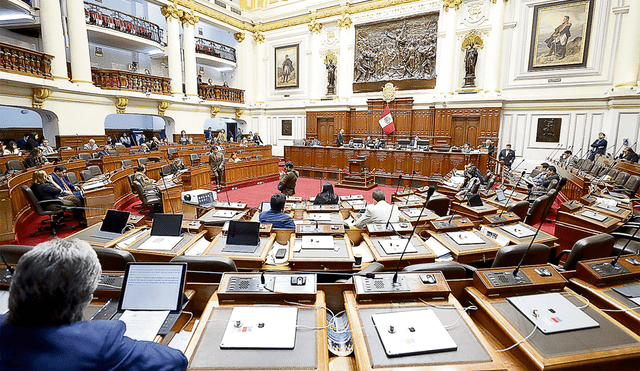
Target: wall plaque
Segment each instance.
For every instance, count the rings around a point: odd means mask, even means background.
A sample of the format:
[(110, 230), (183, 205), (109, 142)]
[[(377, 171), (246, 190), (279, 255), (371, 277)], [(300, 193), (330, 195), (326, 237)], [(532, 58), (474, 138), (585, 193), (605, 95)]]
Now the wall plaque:
[(561, 126), (562, 118), (538, 118), (537, 129), (536, 142), (546, 142), (559, 143), (560, 138)]

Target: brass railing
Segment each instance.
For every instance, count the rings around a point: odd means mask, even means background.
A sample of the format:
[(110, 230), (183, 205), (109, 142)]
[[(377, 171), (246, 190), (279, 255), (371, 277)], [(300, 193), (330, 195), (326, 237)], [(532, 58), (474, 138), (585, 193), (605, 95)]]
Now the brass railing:
[(88, 3), (84, 3), (85, 17), (86, 23), (89, 24), (118, 31), (154, 41), (162, 45), (162, 30), (158, 25), (137, 17), (108, 8), (93, 4)]
[(201, 84), (198, 88), (198, 95), (206, 100), (219, 101), (224, 101), (238, 103), (244, 103), (244, 90), (227, 87), (223, 86), (215, 85)]
[(92, 78), (94, 85), (106, 90), (122, 90), (156, 94), (170, 95), (170, 83), (171, 79), (167, 77), (156, 76), (125, 71), (105, 69), (92, 69)]
[(51, 69), (52, 56), (36, 51), (0, 42), (0, 70), (12, 73), (48, 79), (52, 80)]
[(196, 52), (201, 54), (205, 54), (224, 59), (232, 62), (236, 62), (236, 50), (233, 48), (223, 44), (218, 43), (214, 41), (202, 38), (197, 37), (195, 38), (196, 48)]

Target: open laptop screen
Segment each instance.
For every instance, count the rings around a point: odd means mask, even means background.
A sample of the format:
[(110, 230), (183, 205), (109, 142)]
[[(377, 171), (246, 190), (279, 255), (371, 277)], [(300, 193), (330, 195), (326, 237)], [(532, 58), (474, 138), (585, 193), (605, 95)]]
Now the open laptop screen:
[(229, 245), (258, 245), (260, 240), (259, 239), (260, 222), (242, 221), (235, 221), (233, 220), (229, 222), (229, 227), (226, 244)]
[(129, 212), (120, 211), (114, 210), (108, 210), (103, 221), (103, 223), (100, 229), (101, 231), (106, 232), (119, 233), (119, 234), (123, 233), (128, 221), (130, 214)]
[(182, 230), (182, 224), (183, 214), (155, 214), (154, 216), (152, 229), (151, 230), (151, 236), (181, 236)]
[(187, 263), (129, 263), (126, 268), (118, 311), (131, 310), (158, 310), (181, 311), (181, 301), (185, 283)]
[(261, 207), (261, 212), (269, 211), (271, 208), (270, 202), (262, 202)]

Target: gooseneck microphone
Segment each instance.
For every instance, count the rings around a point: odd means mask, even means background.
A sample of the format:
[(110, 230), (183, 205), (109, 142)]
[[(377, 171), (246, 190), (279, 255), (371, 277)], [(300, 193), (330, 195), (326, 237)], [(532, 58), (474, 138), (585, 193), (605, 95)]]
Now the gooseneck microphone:
[(505, 206), (500, 213), (497, 218), (499, 220), (497, 221), (502, 220), (502, 215), (506, 209), (519, 183), (523, 178), (526, 172), (526, 168), (525, 170), (523, 170), (520, 177), (515, 184), (512, 189), (508, 199), (506, 200), (505, 205)]
[(514, 278), (518, 279), (518, 273), (520, 268), (524, 261), (526, 256), (528, 253), (540, 230), (546, 219), (547, 213), (548, 215), (549, 210), (546, 210), (541, 217), (539, 225), (528, 246), (520, 261), (514, 270), (513, 273)]
[(412, 231), (408, 238), (404, 248), (398, 260), (392, 282), (393, 282), (393, 286), (397, 286), (398, 274), (398, 270), (401, 262), (409, 244), (413, 236), (420, 221), (423, 212), (426, 207), (426, 205), (431, 197), (434, 193), (437, 187), (434, 186), (430, 186), (428, 190), (427, 197), (422, 207)]
[(397, 187), (394, 193), (397, 194), (399, 188), (402, 183), (402, 179), (403, 177), (401, 173), (398, 177), (398, 182)]
[(552, 160), (556, 153), (562, 146), (561, 142), (560, 144), (559, 142), (558, 144), (555, 148), (549, 155), (549, 156), (545, 158), (548, 160)]
[[(611, 265), (614, 266), (616, 265), (620, 257), (625, 250), (629, 244), (631, 242), (632, 238), (628, 238), (627, 242), (625, 244), (618, 254), (617, 255), (611, 262)], [(633, 237), (637, 236), (636, 235), (640, 230), (640, 228), (636, 228), (632, 236)]]

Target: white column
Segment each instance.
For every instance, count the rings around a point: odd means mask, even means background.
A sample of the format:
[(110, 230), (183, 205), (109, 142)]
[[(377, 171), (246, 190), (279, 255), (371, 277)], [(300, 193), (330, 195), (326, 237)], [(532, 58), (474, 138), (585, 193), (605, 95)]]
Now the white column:
[(183, 43), (185, 87), (187, 96), (192, 97), (198, 97), (197, 72), (195, 50), (195, 25), (188, 22), (183, 22)]
[(54, 79), (61, 79), (68, 80), (65, 45), (62, 25), (61, 12), (59, 0), (40, 0), (40, 13), (48, 15), (41, 18), (41, 27), (43, 43), (43, 52), (53, 56), (51, 68), (51, 73)]
[(637, 86), (638, 74), (640, 66), (640, 2), (636, 1), (627, 1), (629, 8), (629, 13), (623, 16), (614, 71), (614, 84), (616, 87), (627, 86)]
[(340, 47), (340, 53), (338, 57), (336, 87), (337, 88), (336, 95), (343, 99), (347, 99), (349, 96), (349, 91), (348, 87), (351, 83), (353, 79), (352, 75), (353, 63), (350, 63), (349, 52), (348, 46), (351, 39), (349, 30), (350, 31), (351, 27), (340, 27), (339, 37)]
[(441, 94), (453, 94), (455, 83), (455, 74), (458, 58), (456, 58), (456, 41), (457, 15), (454, 8), (450, 8), (444, 12), (445, 32), (445, 37), (443, 45), (443, 51), (442, 56), (438, 58), (438, 63), (440, 66), (440, 70), (438, 78), (438, 84), (441, 86), (439, 90)]
[(264, 42), (258, 42), (254, 41), (256, 45), (255, 63), (257, 67), (257, 72), (256, 76), (259, 77), (254, 81), (256, 90), (255, 97), (256, 103), (259, 104), (265, 103), (267, 94), (267, 86), (266, 81), (272, 81), (266, 73), (267, 69), (268, 57), (266, 54), (266, 46)]
[(485, 92), (489, 93), (500, 92), (500, 87), (502, 52), (502, 45), (504, 21), (505, 4), (503, 0), (497, 0), (491, 12), (492, 20), (492, 26), (486, 46), (484, 70), (483, 83)]
[(180, 20), (170, 15), (167, 18), (167, 41), (168, 69), (169, 77), (171, 80), (171, 93), (175, 96), (182, 96), (182, 67), (180, 51), (180, 35), (179, 28)]
[(91, 74), (91, 66), (89, 52), (88, 40), (84, 10), (84, 5), (82, 0), (67, 0), (67, 15), (69, 39), (69, 47), (71, 64), (72, 82), (82, 84), (93, 84)]
[[(248, 39), (246, 34), (242, 32), (243, 38), (238, 43), (236, 47), (236, 68), (235, 72), (237, 77), (236, 82), (236, 87), (245, 90), (245, 103), (248, 104), (255, 102), (255, 79), (253, 75), (255, 64), (250, 60), (255, 54), (254, 44), (250, 37)], [(248, 94), (251, 90), (252, 94)]]
[(326, 87), (327, 83), (325, 66), (320, 53), (320, 46), (321, 42), (319, 33), (311, 32), (311, 59), (310, 64), (311, 68), (309, 72), (310, 79), (309, 80), (309, 91), (311, 100), (319, 100), (322, 96), (326, 95)]

